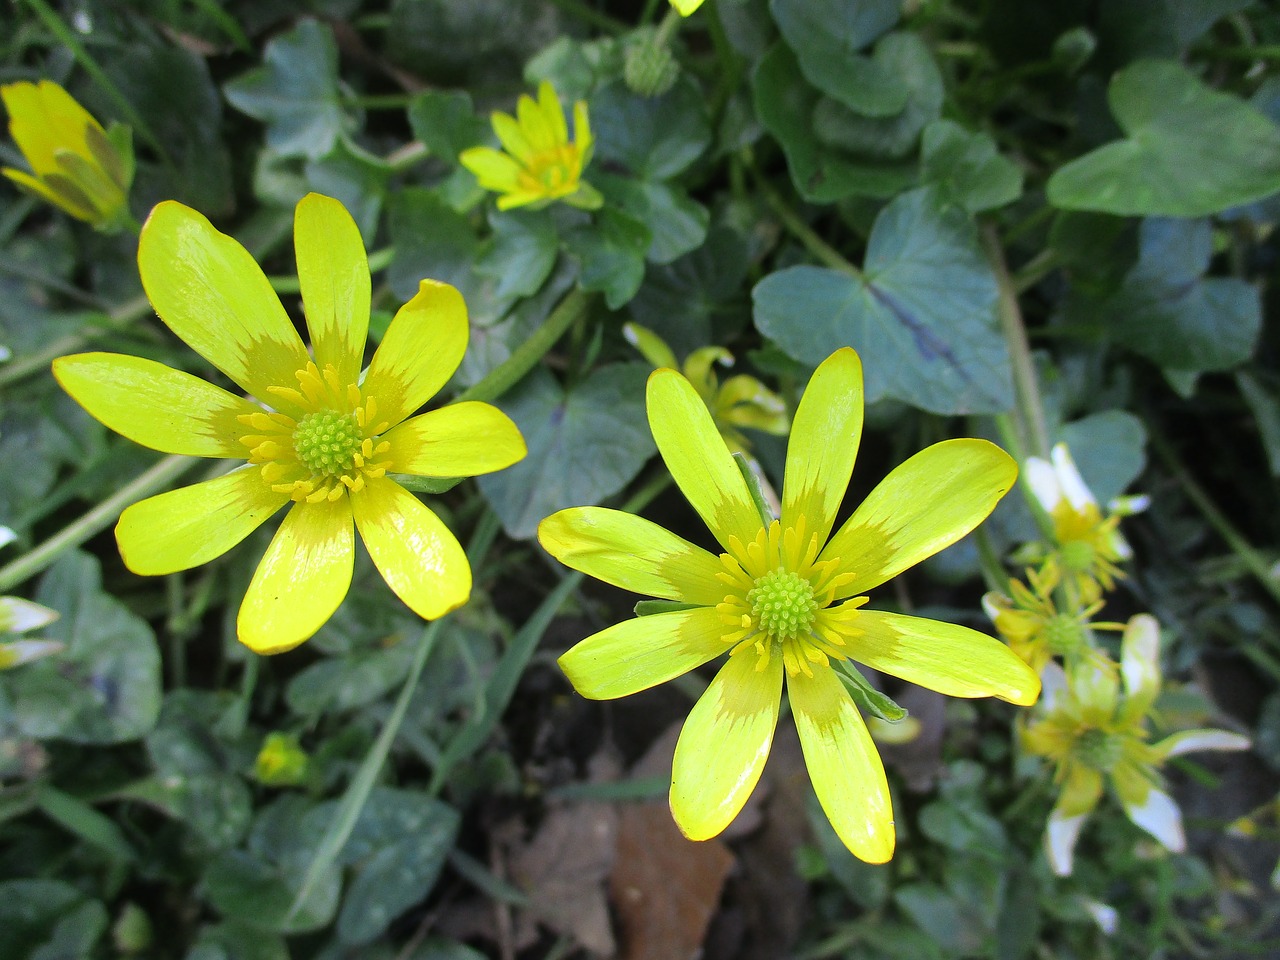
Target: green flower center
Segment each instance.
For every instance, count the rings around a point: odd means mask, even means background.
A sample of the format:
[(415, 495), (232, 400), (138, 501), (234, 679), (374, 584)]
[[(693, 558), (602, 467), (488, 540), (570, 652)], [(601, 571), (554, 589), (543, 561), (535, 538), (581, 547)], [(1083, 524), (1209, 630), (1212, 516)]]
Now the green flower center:
[(1068, 656), (1080, 650), (1085, 641), (1083, 628), (1077, 620), (1070, 615), (1059, 613), (1048, 619), (1044, 625), (1044, 639), (1051, 653), (1058, 656)]
[(298, 423), (292, 435), (293, 445), (298, 458), (316, 475), (334, 476), (352, 471), (354, 464), (354, 455), (359, 451), (363, 438), (355, 415), (329, 410), (321, 410), (304, 416)]
[(1121, 758), (1123, 747), (1122, 739), (1103, 730), (1094, 728), (1083, 731), (1076, 739), (1074, 753), (1081, 762), (1097, 771), (1104, 772), (1110, 771)]
[(759, 577), (745, 598), (752, 611), (752, 619), (760, 630), (776, 641), (789, 640), (808, 633), (816, 618), (819, 606), (809, 581), (793, 572), (784, 570), (774, 570)]
[(1090, 571), (1094, 566), (1096, 554), (1094, 547), (1088, 542), (1080, 540), (1075, 540), (1062, 544), (1060, 553), (1064, 567), (1069, 571), (1081, 573)]

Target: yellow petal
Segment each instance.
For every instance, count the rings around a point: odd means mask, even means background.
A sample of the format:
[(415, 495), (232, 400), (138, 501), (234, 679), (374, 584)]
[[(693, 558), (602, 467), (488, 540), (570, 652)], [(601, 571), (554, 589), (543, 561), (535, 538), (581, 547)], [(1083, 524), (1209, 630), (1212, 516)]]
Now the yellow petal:
[[(495, 111), (491, 116), (491, 125), (505, 151), (523, 165), (527, 165), (535, 155), (535, 150), (528, 140), (522, 125), (511, 115)], [(523, 95), (519, 98), (522, 102), (530, 99)]]
[(53, 363), (53, 374), (61, 386), (96, 419), (135, 442), (168, 453), (198, 456), (244, 458), (247, 450), (238, 440), (246, 431), (235, 417), (261, 412), (261, 408), (206, 381), (151, 360), (118, 354), (90, 353), (57, 358)]
[(820, 559), (839, 559), (840, 570), (854, 574), (854, 580), (840, 589), (839, 598), (862, 594), (962, 538), (988, 516), (1000, 498), (1011, 488), (1017, 477), (1017, 465), (1003, 450), (984, 440), (957, 439), (934, 444), (895, 468), (873, 491), (829, 542)]
[(370, 313), (371, 283), (367, 258), (359, 230), (351, 216), (339, 201), (314, 193), (304, 197), (296, 207), (294, 236), (298, 276), (307, 324), (317, 365), (323, 370), (326, 365), (333, 365), (342, 384), (356, 383), (362, 367)]
[(468, 401), (447, 406), (406, 420), (383, 437), (391, 445), (386, 454), (391, 472), (434, 477), (452, 477), (475, 476), (501, 470), (523, 459), (527, 452), (525, 442), (514, 422), (496, 407), (482, 402)]
[(1044, 838), (1045, 852), (1054, 872), (1062, 877), (1072, 873), (1074, 848), (1084, 822), (1095, 807), (1101, 795), (1103, 783), (1101, 773), (1082, 765), (1074, 765), (1064, 782), (1058, 801), (1050, 815)]
[(191, 568), (213, 560), (240, 542), (288, 501), (287, 495), (272, 491), (255, 468), (245, 468), (217, 478), (155, 496), (130, 506), (122, 514), (115, 531), (118, 545), (125, 564), (134, 573), (145, 575), (163, 575)]
[(576, 690), (586, 698), (601, 700), (622, 697), (650, 688), (687, 672), (727, 651), (728, 647), (722, 639), (723, 625), (713, 607), (688, 610), (635, 618), (610, 627), (581, 641), (560, 657), (558, 663)]
[(993, 696), (1022, 706), (1035, 703), (1040, 691), (1040, 680), (1032, 669), (1007, 647), (992, 637), (966, 627), (934, 620), (877, 611), (862, 610), (852, 622), (853, 630), (847, 638), (850, 657), (875, 669), (947, 695), (967, 698)]
[(623, 325), (622, 331), (625, 338), (653, 367), (678, 367), (678, 362), (669, 345), (650, 329), (633, 322), (629, 322)]
[(707, 408), (690, 383), (678, 373), (669, 369), (659, 369), (649, 377), (647, 388), (647, 407), (649, 423), (657, 446), (677, 485), (720, 543), (727, 551), (734, 536), (744, 545), (753, 541), (763, 524), (740, 471), (719, 434)]
[(717, 557), (646, 519), (622, 511), (596, 507), (581, 507), (562, 510), (543, 520), (538, 527), (539, 542), (553, 556), (570, 567), (618, 587), (640, 594), (712, 607), (725, 599), (727, 588), (717, 575), (725, 569)]
[(469, 333), (466, 305), (460, 293), (452, 285), (432, 280), (422, 280), (418, 293), (397, 312), (370, 364), (362, 389), (363, 395), (376, 397), (378, 419), (396, 425), (424, 404), (440, 390), (456, 370), (465, 352)]
[(704, 0), (671, 0), (672, 6), (682, 15), (686, 17), (690, 15), (701, 6)]
[(296, 372), (305, 368), (310, 357), (273, 289), (256, 262), (237, 241), (215, 230), (202, 214), (172, 200), (157, 204), (142, 229), (137, 256), (143, 285), (158, 314), (174, 333), (250, 394), (288, 412), (299, 412), (266, 389), (271, 385), (297, 388)]
[(55, 190), (44, 182), (22, 171), (5, 167), (1, 172), (18, 186), (45, 200), (76, 218), (92, 223), (98, 219), (98, 215), (82, 192), (78, 192), (74, 195), (65, 191)]
[(553, 151), (568, 143), (568, 130), (563, 108), (551, 83), (545, 80), (539, 86), (536, 108), (532, 101), (522, 98), (518, 106), (523, 108), (528, 102), (530, 109), (520, 111), (520, 121), (529, 142), (540, 151)]
[(237, 623), (239, 640), (258, 654), (272, 654), (291, 649), (312, 636), (330, 618), (348, 592), (352, 578), (354, 546), (351, 505), (345, 497), (334, 502), (296, 503), (289, 511), (256, 570), (240, 608)]
[(825, 542), (834, 524), (837, 512), (846, 492), (858, 449), (863, 423), (863, 383), (860, 359), (853, 349), (846, 347), (835, 352), (818, 367), (805, 390), (794, 419), (788, 446), (782, 500), (782, 524), (784, 528), (794, 527), (799, 517), (804, 517), (806, 534), (816, 534), (818, 545)]
[(680, 830), (692, 840), (705, 840), (717, 835), (734, 820), (756, 786), (768, 756), (779, 713), (783, 673), (782, 657), (771, 657), (764, 670), (756, 670), (759, 660), (752, 650), (743, 655), (731, 656), (691, 711), (683, 727), (674, 753), (670, 799), (671, 812)]
[(593, 135), (591, 130), (587, 105), (584, 101), (576, 101), (573, 108), (574, 118), (574, 142), (581, 156), (580, 169), (585, 169), (589, 163), (593, 152)]
[(1160, 657), (1160, 629), (1158, 621), (1148, 614), (1139, 614), (1129, 620), (1124, 631), (1122, 643), (1121, 670), (1126, 696), (1125, 712), (1135, 717), (1145, 713), (1158, 697), (1161, 684)]
[(459, 156), (460, 163), (476, 177), (481, 187), (488, 190), (504, 193), (518, 190), (522, 168), (515, 160), (505, 154), (487, 147), (476, 147), (463, 151)]
[(810, 678), (801, 673), (788, 676), (788, 692), (809, 774), (821, 806), (841, 840), (854, 855), (869, 863), (885, 863), (892, 857), (896, 841), (891, 799), (882, 762), (861, 715), (833, 669), (818, 668)]
[(0, 87), (0, 93), (10, 117), (10, 133), (37, 176), (59, 169), (55, 154), (59, 149), (70, 150), (88, 159), (91, 155), (86, 140), (86, 130), (92, 126), (101, 131), (100, 125), (65, 89), (52, 81), (42, 80), (37, 84), (22, 82)]
[(436, 619), (466, 603), (469, 598), (472, 580), (468, 560), (457, 540), (439, 518), (417, 498), (392, 481), (384, 478), (370, 478), (362, 490), (351, 493), (352, 508), (359, 533), (380, 573), (397, 596), (417, 614), (428, 620)]
[(1168, 849), (1177, 853), (1185, 850), (1186, 842), (1179, 808), (1170, 796), (1152, 784), (1150, 773), (1135, 764), (1121, 763), (1111, 774), (1117, 796), (1131, 822), (1147, 832)]

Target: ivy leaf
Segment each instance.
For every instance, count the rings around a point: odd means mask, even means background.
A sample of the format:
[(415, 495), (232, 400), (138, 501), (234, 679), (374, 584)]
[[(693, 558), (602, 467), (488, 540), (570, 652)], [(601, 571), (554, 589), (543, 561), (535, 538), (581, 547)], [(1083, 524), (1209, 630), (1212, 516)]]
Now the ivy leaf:
[(424, 92), (415, 97), (408, 107), (408, 117), (412, 134), (426, 146), (431, 153), (451, 166), (456, 165), (458, 154), (463, 150), (483, 142), (488, 134), (488, 126), (475, 112), (470, 94), (465, 91), (433, 91)]
[(263, 66), (252, 70), (225, 85), (224, 90), (228, 100), (239, 110), (267, 124), (266, 144), (281, 154), (319, 159), (329, 153), (340, 135), (354, 129), (354, 123), (344, 112), (338, 90), (338, 52), (331, 28), (313, 19), (304, 19), (293, 29), (275, 38), (266, 45)]
[(907, 103), (908, 89), (893, 65), (878, 50), (873, 57), (858, 53), (895, 25), (901, 13), (901, 0), (771, 0), (770, 11), (789, 47), (795, 52), (801, 71), (812, 85), (856, 112), (868, 116), (884, 117), (900, 113)]
[(1255, 286), (1235, 278), (1204, 278), (1212, 253), (1212, 233), (1209, 221), (1152, 218), (1140, 225), (1140, 258), (1116, 294), (1090, 308), (1117, 341), (1166, 369), (1201, 372), (1231, 369), (1251, 357), (1261, 328), (1261, 302)]
[(706, 208), (689, 197), (684, 191), (665, 183), (645, 181), (605, 174), (598, 174), (593, 178), (608, 202), (645, 225), (651, 237), (646, 257), (651, 263), (666, 264), (701, 246), (706, 237), (710, 216)]
[(496, 281), (496, 295), (499, 299), (531, 296), (539, 290), (553, 269), (559, 252), (559, 237), (552, 219), (543, 211), (525, 211), (517, 210), (502, 212), (496, 210), (489, 215), (492, 236), (475, 265), (476, 272)]
[(608, 309), (617, 310), (633, 298), (642, 281), (645, 270), (645, 258), (651, 242), (650, 232), (644, 224), (618, 209), (609, 207), (600, 211), (591, 225), (580, 227), (566, 237), (567, 248), (581, 263), (580, 282), (583, 289), (603, 292)]
[(815, 366), (838, 348), (849, 344), (861, 353), (866, 371), (866, 395), (869, 402), (888, 396), (941, 415), (1008, 410), (1013, 401), (1009, 356), (996, 327), (997, 282), (980, 249), (972, 221), (960, 207), (944, 204), (934, 188), (924, 188), (899, 196), (880, 213), (873, 226), (862, 273), (857, 276), (832, 269), (809, 266), (790, 267), (766, 276), (753, 290), (755, 326), (793, 358)]
[(1280, 192), (1280, 128), (1238, 97), (1211, 89), (1176, 62), (1141, 61), (1117, 73), (1107, 92), (1111, 110), (1127, 139), (1109, 143), (1061, 167), (1047, 184), (1048, 199), (1054, 206), (1133, 216), (1203, 217)]
[(932, 122), (923, 131), (921, 151), (921, 179), (923, 183), (938, 185), (948, 199), (960, 204), (972, 213), (999, 208), (1015, 201), (1022, 193), (1023, 176), (1019, 167), (1012, 161), (998, 153), (995, 142), (988, 134), (969, 131), (954, 121), (940, 119)]
[(680, 174), (701, 156), (711, 142), (711, 129), (704, 97), (690, 80), (682, 78), (671, 90), (659, 97), (643, 97), (631, 91), (619, 80), (596, 92), (589, 101), (591, 125), (599, 160), (616, 165), (640, 178), (652, 181), (666, 180)]
[(619, 364), (599, 367), (586, 378), (565, 390), (543, 368), (536, 369), (496, 403), (515, 421), (525, 438), (530, 454), (516, 466), (477, 479), (483, 495), (497, 513), (510, 537), (531, 538), (541, 519), (564, 507), (596, 504), (625, 487), (656, 450), (647, 426), (644, 404), (644, 385), (650, 369), (645, 364)]

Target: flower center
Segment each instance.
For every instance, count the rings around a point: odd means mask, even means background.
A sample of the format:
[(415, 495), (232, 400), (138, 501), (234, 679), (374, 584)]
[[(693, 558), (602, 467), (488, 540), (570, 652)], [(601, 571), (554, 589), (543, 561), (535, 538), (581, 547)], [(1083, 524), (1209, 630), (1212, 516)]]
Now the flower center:
[(1081, 732), (1076, 739), (1073, 752), (1080, 761), (1095, 770), (1102, 772), (1109, 772), (1121, 758), (1123, 747), (1122, 739), (1101, 729), (1093, 728)]
[(1084, 644), (1084, 631), (1077, 619), (1069, 614), (1058, 613), (1044, 622), (1044, 640), (1051, 653), (1060, 656), (1068, 656), (1078, 651)]
[(810, 582), (789, 570), (772, 570), (756, 580), (754, 587), (746, 594), (746, 601), (751, 607), (751, 616), (760, 631), (766, 633), (772, 640), (783, 641), (806, 635), (815, 621), (819, 605)]
[(1082, 540), (1074, 540), (1062, 544), (1061, 551), (1062, 563), (1067, 570), (1078, 573), (1090, 571), (1094, 565), (1096, 552), (1091, 544)]
[(308, 466), (315, 475), (332, 476), (349, 471), (362, 441), (361, 431), (354, 415), (330, 410), (322, 410), (304, 416), (298, 423), (293, 433), (293, 445), (299, 460)]

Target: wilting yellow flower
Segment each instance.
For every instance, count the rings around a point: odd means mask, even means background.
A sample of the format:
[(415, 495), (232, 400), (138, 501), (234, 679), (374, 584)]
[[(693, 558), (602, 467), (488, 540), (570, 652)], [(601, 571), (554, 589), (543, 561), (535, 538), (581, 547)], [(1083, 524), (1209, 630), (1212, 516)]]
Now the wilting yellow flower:
[(1016, 464), (986, 440), (953, 440), (930, 446), (893, 471), (834, 535), (830, 535), (851, 474), (863, 423), (862, 369), (856, 352), (846, 347), (824, 361), (812, 378), (796, 413), (787, 455), (780, 519), (765, 519), (696, 390), (676, 370), (659, 369), (650, 376), (647, 393), (648, 419), (657, 445), (675, 481), (725, 551), (719, 557), (640, 517), (600, 507), (570, 508), (543, 520), (538, 532), (543, 547), (567, 565), (627, 590), (673, 601), (673, 609), (621, 623), (585, 639), (560, 658), (560, 665), (580, 694), (597, 700), (625, 696), (669, 680), (726, 653), (731, 655), (687, 718), (675, 752), (670, 799), (674, 819), (688, 837), (706, 840), (733, 821), (758, 781), (774, 735), (784, 680), (817, 796), (839, 836), (854, 854), (870, 862), (886, 862), (894, 850), (893, 816), (883, 766), (843, 678), (851, 660), (955, 697), (995, 696), (1021, 704), (1033, 703), (1040, 689), (1037, 676), (998, 640), (958, 625), (864, 609), (864, 593), (959, 539), (986, 517), (1016, 478)]
[[(58, 619), (59, 614), (54, 610), (18, 597), (0, 596), (0, 634), (19, 634), (44, 626)], [(33, 638), (16, 640), (0, 639), (0, 670), (6, 670), (62, 651), (66, 646), (60, 641)]]
[(224, 554), (286, 504), (293, 503), (245, 593), (237, 622), (240, 640), (261, 654), (287, 650), (308, 638), (333, 614), (350, 587), (354, 555), (353, 522), (379, 571), (393, 591), (420, 616), (433, 620), (468, 601), (471, 585), (470, 567), (459, 543), (436, 515), (389, 474), (458, 478), (502, 469), (525, 456), (525, 444), (515, 425), (493, 405), (467, 401), (412, 417), (447, 382), (464, 355), (469, 332), (465, 303), (453, 286), (427, 280), (393, 320), (362, 377), (371, 292), (367, 259), (356, 224), (338, 201), (312, 193), (299, 202), (294, 223), (299, 283), (315, 357), (308, 352), (266, 277), (247, 251), (192, 209), (171, 201), (156, 206), (142, 230), (138, 255), (143, 288), (166, 326), (258, 402), (150, 360), (108, 353), (79, 354), (54, 361), (54, 373), (62, 387), (102, 423), (143, 445), (172, 454), (248, 459), (247, 465), (224, 476), (149, 498), (125, 510), (115, 531), (125, 565), (138, 574), (163, 575), (197, 566)]
[(1121, 518), (1143, 510), (1148, 502), (1146, 497), (1126, 497), (1113, 502), (1108, 516), (1104, 517), (1096, 499), (1084, 482), (1065, 444), (1059, 443), (1052, 449), (1050, 461), (1035, 457), (1026, 458), (1026, 479), (1037, 499), (1052, 519), (1059, 561), (1067, 578), (1087, 604), (1096, 601), (1103, 590), (1110, 591), (1116, 578), (1125, 576), (1117, 564), (1132, 557), (1132, 550), (1118, 528)]
[(1035, 716), (1022, 733), (1023, 746), (1030, 752), (1055, 761), (1061, 790), (1045, 831), (1045, 849), (1054, 871), (1060, 875), (1071, 874), (1074, 847), (1083, 823), (1098, 802), (1108, 781), (1130, 820), (1169, 849), (1178, 852), (1185, 848), (1180, 812), (1172, 798), (1159, 788), (1159, 768), (1167, 758), (1198, 750), (1241, 750), (1250, 747), (1248, 738), (1222, 730), (1200, 729), (1178, 732), (1154, 744), (1149, 743), (1148, 720), (1160, 690), (1159, 625), (1153, 617), (1143, 614), (1131, 618), (1124, 635), (1118, 678), (1114, 665), (1083, 664), (1068, 674), (1052, 663), (1043, 672), (1044, 693)]
[(0, 86), (0, 94), (10, 118), (9, 132), (33, 170), (31, 174), (9, 167), (0, 171), (13, 182), (76, 217), (100, 228), (114, 228), (130, 221), (126, 199), (135, 169), (129, 128), (113, 124), (108, 132), (58, 84), (42, 79), (38, 84), (23, 82)]
[(735, 358), (723, 347), (711, 346), (696, 349), (689, 354), (681, 368), (669, 346), (652, 331), (630, 321), (623, 328), (624, 337), (654, 366), (681, 369), (709, 410), (718, 431), (732, 452), (750, 456), (750, 445), (740, 428), (750, 428), (778, 436), (786, 435), (791, 428), (784, 401), (756, 378), (743, 374), (736, 375), (721, 383), (714, 369), (717, 364), (731, 366)]
[(483, 188), (502, 194), (497, 201), (498, 208), (503, 210), (524, 206), (539, 208), (557, 200), (585, 209), (596, 209), (604, 200), (595, 188), (581, 179), (582, 172), (590, 161), (593, 145), (586, 102), (579, 101), (574, 104), (574, 141), (570, 143), (564, 111), (551, 84), (543, 80), (536, 102), (526, 94), (519, 97), (516, 117), (496, 111), (491, 115), (492, 126), (505, 152), (488, 147), (476, 147), (465, 150), (459, 156), (460, 162), (475, 175)]
[(985, 612), (1013, 651), (1039, 674), (1053, 657), (1062, 657), (1070, 667), (1082, 659), (1105, 660), (1105, 656), (1090, 644), (1089, 631), (1097, 629), (1123, 629), (1123, 623), (1093, 622), (1089, 619), (1105, 605), (1099, 601), (1073, 612), (1060, 611), (1052, 595), (1062, 579), (1057, 565), (1050, 561), (1041, 570), (1027, 570), (1029, 586), (1016, 579), (1010, 581), (1010, 597), (994, 591), (984, 594), (982, 601)]

